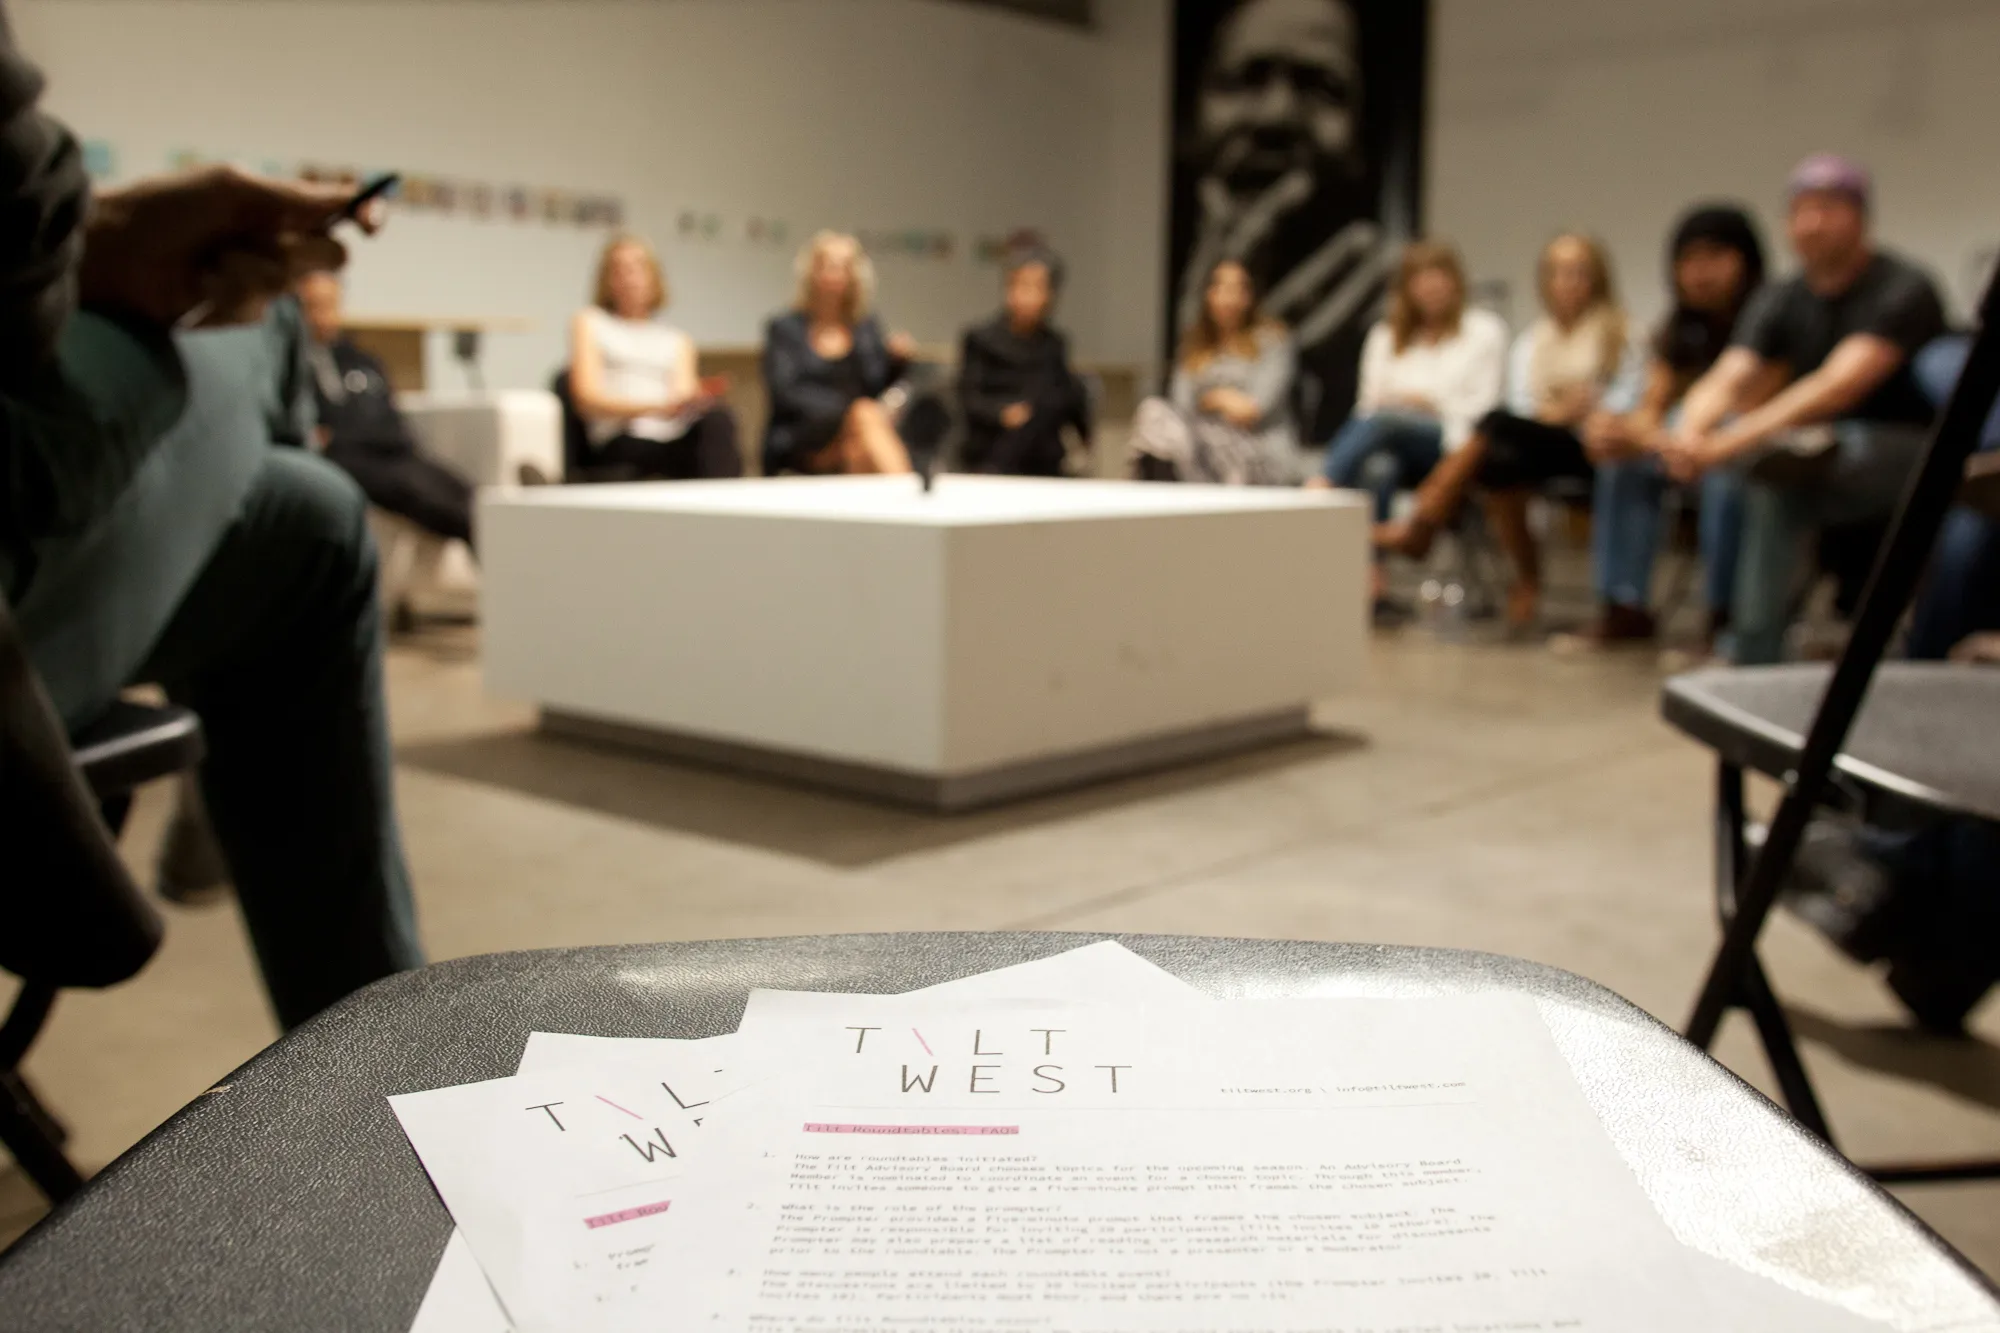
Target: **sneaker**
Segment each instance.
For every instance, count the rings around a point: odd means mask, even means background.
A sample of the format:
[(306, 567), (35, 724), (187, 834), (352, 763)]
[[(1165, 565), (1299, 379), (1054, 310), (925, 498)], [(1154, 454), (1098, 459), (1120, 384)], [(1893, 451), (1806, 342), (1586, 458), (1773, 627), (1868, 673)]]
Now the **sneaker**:
[(1374, 598), (1371, 607), (1371, 624), (1376, 630), (1391, 631), (1405, 628), (1415, 617), (1415, 610), (1408, 602), (1384, 595)]
[(1769, 440), (1747, 465), (1747, 474), (1752, 480), (1784, 488), (1808, 485), (1822, 478), (1836, 457), (1836, 437), (1831, 425), (1815, 425), (1785, 431)]
[[(1854, 824), (1830, 818), (1815, 818), (1809, 825), (1780, 891), (1780, 901), (1791, 914), (1807, 924), (1857, 963), (1872, 963), (1887, 957), (1900, 943), (1907, 920), (1907, 900), (1888, 871), (1860, 848)], [(1765, 829), (1746, 830), (1752, 846), (1761, 847)]]
[(1892, 991), (1925, 1030), (1937, 1036), (1964, 1037), (1965, 1021), (1995, 983), (1996, 971), (1990, 963), (1982, 967), (1964, 961), (1918, 960), (1899, 960), (1890, 967), (1886, 981)]
[(1642, 608), (1607, 603), (1596, 618), (1578, 631), (1560, 633), (1550, 636), (1549, 646), (1558, 656), (1578, 656), (1650, 644), (1658, 638), (1658, 627), (1654, 617)]

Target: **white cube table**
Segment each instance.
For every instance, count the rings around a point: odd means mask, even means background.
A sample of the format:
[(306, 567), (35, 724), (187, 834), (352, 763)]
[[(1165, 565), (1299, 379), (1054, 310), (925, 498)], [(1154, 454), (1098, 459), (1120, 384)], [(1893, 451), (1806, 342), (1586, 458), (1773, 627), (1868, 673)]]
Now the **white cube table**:
[(1360, 671), (1366, 632), (1367, 507), (1346, 493), (945, 476), (927, 496), (913, 477), (817, 478), (559, 487), (481, 493), (484, 666), (491, 690), (540, 703), (545, 729), (783, 776), (930, 808), (961, 809), (1294, 736), (1308, 728), (1310, 703), (1345, 688)]

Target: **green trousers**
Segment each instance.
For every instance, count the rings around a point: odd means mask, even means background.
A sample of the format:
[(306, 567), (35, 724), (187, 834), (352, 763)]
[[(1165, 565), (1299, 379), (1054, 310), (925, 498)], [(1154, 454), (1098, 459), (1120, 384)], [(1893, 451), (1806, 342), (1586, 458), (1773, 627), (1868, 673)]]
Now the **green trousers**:
[(341, 470), (302, 450), (270, 448), (240, 512), (180, 603), (136, 678), (159, 683), (202, 718), (210, 749), (202, 774), (203, 792), (274, 1007), (288, 1029), (368, 982), (421, 964), (408, 877), (395, 817), (374, 550), (361, 492)]

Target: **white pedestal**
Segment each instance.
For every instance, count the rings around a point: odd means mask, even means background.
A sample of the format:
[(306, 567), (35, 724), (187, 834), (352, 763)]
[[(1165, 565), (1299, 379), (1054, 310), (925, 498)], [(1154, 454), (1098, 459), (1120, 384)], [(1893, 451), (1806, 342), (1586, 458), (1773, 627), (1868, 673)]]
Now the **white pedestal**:
[(1305, 728), (1307, 706), (1356, 679), (1364, 646), (1368, 511), (1360, 497), (1336, 493), (947, 476), (926, 497), (914, 478), (801, 479), (549, 488), (481, 494), (484, 660), (491, 689), (541, 703), (546, 727), (941, 808), (958, 809), (1296, 734)]

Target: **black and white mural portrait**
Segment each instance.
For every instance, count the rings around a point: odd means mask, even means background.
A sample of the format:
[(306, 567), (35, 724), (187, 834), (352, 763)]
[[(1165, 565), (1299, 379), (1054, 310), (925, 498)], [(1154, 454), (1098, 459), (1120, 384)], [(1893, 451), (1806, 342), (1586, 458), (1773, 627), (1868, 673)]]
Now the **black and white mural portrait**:
[(1242, 260), (1263, 292), (1263, 310), (1291, 327), (1301, 352), (1300, 423), (1308, 440), (1323, 440), (1346, 416), (1354, 399), (1360, 343), (1379, 311), (1398, 247), (1419, 232), (1428, 0), (1176, 0), (1174, 107), (1178, 150), (1174, 167), (1169, 302), (1175, 337), (1195, 318), (1206, 273), (1222, 259)]

